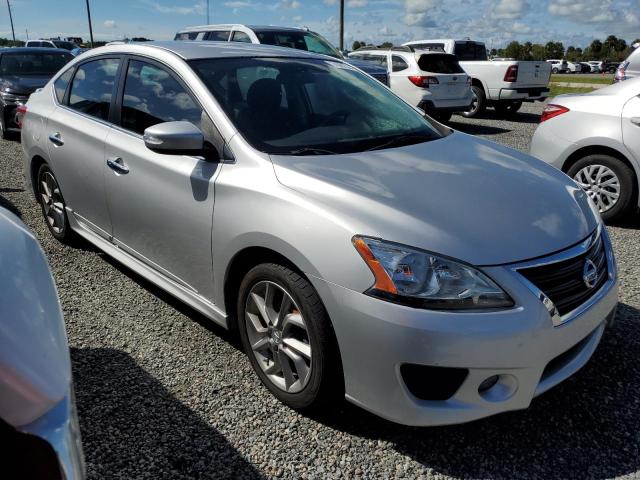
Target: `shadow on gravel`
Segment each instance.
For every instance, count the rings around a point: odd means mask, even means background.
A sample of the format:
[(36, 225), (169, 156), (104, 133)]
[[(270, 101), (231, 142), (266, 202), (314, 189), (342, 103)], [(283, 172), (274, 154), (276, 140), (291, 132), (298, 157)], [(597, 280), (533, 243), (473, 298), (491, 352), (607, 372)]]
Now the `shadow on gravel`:
[[(488, 109), (483, 113), (473, 119), (483, 120), (504, 121), (508, 122), (517, 123), (538, 124), (540, 120), (540, 115), (532, 113), (520, 112), (512, 116), (507, 116), (507, 117), (499, 115), (492, 109)], [(455, 116), (452, 118), (455, 120)]]
[[(0, 195), (0, 207), (6, 208), (8, 210), (20, 218), (22, 218), (22, 212), (9, 200), (2, 195)], [(9, 191), (14, 190), (18, 189), (4, 189), (0, 188), (0, 193)]]
[(137, 365), (134, 359), (124, 352), (107, 348), (73, 348), (71, 352), (75, 387), (83, 442), (89, 478), (241, 478), (250, 479), (263, 477), (226, 440), (222, 434), (207, 424), (196, 414), (169, 393), (159, 382)]
[(510, 132), (510, 130), (502, 128), (491, 126), (479, 124), (461, 123), (456, 122), (452, 120), (446, 124), (454, 129), (468, 134), (475, 135), (493, 135)]
[(636, 230), (640, 230), (640, 211), (635, 211), (619, 221), (607, 224), (611, 226), (620, 228)]
[(534, 400), (528, 410), (507, 413), (459, 426), (424, 428), (403, 427), (380, 419), (351, 405), (345, 405), (341, 411), (316, 419), (333, 428), (362, 437), (379, 440), (437, 473), (464, 478), (610, 478), (634, 473), (640, 470), (640, 371), (636, 353), (640, 350), (640, 310), (628, 305), (620, 304), (616, 321), (606, 332), (598, 349), (589, 363), (573, 377)]
[(106, 254), (101, 253), (103, 260), (146, 290), (169, 305), (174, 309), (205, 328), (215, 335), (220, 338), (239, 351), (243, 351), (239, 336), (230, 331), (223, 328), (210, 319), (205, 316), (141, 276), (121, 263)]

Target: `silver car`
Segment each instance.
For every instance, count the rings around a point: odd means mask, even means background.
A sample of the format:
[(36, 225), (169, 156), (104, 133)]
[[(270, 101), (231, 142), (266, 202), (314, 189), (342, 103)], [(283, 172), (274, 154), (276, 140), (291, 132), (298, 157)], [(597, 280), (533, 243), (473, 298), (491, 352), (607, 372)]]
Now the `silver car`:
[(71, 366), (64, 322), (56, 289), (45, 255), (36, 239), (17, 216), (0, 206), (0, 326), (0, 442), (2, 446), (2, 478), (20, 479), (35, 478), (78, 480), (85, 478), (84, 462), (72, 383)]
[(606, 221), (618, 219), (639, 207), (638, 189), (640, 174), (640, 77), (597, 90), (588, 94), (562, 95), (553, 99), (545, 106), (540, 123), (533, 137), (530, 149), (531, 154), (553, 165), (573, 178), (590, 196)]
[(278, 399), (296, 409), (312, 409), (344, 398), (392, 421), (414, 425), (460, 423), (504, 411), (526, 408), (533, 398), (575, 373), (589, 359), (617, 305), (617, 270), (607, 233), (586, 194), (561, 172), (522, 153), (451, 130), (421, 114), (378, 82), (339, 59), (279, 47), (201, 42), (116, 45), (92, 50), (74, 61), (28, 102), (22, 137), (26, 176), (32, 184), (51, 234), (65, 243), (79, 235), (224, 327), (237, 329), (257, 376)]

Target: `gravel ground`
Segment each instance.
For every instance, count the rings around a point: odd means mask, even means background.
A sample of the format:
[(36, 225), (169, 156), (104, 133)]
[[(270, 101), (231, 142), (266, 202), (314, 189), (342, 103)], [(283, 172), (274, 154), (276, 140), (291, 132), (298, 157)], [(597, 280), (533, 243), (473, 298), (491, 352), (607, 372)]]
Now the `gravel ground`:
[[(59, 244), (47, 233), (32, 195), (24, 191), (19, 143), (0, 141), (0, 204), (17, 212), (36, 233), (47, 254), (56, 280), (67, 323), (82, 432), (90, 478), (252, 478), (273, 477), (306, 478), (583, 478), (640, 477), (640, 370), (637, 354), (640, 350), (640, 220), (610, 229), (619, 264), (621, 280), (621, 303), (616, 323), (607, 331), (592, 361), (577, 375), (533, 401), (529, 410), (508, 413), (460, 426), (419, 429), (393, 425), (345, 403), (323, 417), (307, 418), (279, 404), (259, 383), (233, 337), (91, 247), (73, 249)], [(453, 117), (452, 126), (526, 151), (540, 112), (540, 104), (526, 105), (514, 121), (497, 121), (490, 112), (480, 121)]]

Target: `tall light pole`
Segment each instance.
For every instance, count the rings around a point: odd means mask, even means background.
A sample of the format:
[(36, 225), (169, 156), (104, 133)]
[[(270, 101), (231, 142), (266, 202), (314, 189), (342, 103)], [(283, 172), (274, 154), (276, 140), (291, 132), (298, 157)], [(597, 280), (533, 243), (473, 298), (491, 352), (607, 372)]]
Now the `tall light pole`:
[(207, 10), (206, 15), (207, 21), (207, 25), (211, 24), (210, 23), (210, 13), (209, 0), (207, 0), (207, 4), (206, 6)]
[(90, 36), (90, 47), (93, 48), (94, 38), (93, 40), (92, 24), (90, 11), (89, 0), (86, 0), (86, 4), (88, 19), (89, 30)]
[(9, 1), (10, 0), (7, 0), (7, 6), (9, 14), (12, 32), (12, 36), (14, 43), (16, 39), (15, 36), (15, 35), (13, 22), (11, 8)]
[(339, 45), (340, 51), (344, 51), (344, 0), (340, 0), (340, 34)]

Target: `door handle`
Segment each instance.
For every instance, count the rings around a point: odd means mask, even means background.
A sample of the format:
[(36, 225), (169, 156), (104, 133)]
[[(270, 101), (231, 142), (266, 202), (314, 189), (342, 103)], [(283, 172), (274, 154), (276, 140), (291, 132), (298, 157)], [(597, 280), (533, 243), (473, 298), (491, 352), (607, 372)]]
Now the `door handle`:
[(640, 126), (640, 117), (631, 117), (631, 119), (630, 119), (633, 124), (637, 126)]
[(122, 158), (118, 157), (113, 158), (109, 158), (106, 162), (108, 167), (116, 172), (121, 174), (125, 174), (129, 173), (129, 169), (124, 162)]
[(55, 132), (55, 133), (49, 135), (49, 139), (53, 144), (57, 146), (61, 146), (64, 145), (64, 141), (63, 141), (59, 132)]

